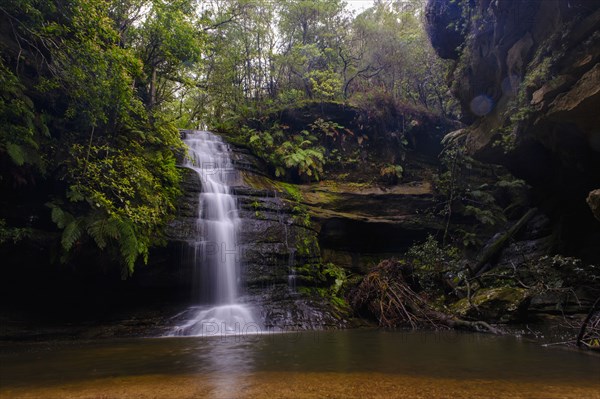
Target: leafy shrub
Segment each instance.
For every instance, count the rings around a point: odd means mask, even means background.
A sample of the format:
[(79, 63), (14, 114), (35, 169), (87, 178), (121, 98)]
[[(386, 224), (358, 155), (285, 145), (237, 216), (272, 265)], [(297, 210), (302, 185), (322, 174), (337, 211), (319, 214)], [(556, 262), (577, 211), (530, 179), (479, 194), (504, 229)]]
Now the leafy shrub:
[(325, 148), (319, 144), (319, 137), (315, 136), (315, 131), (324, 125), (311, 125), (311, 131), (305, 130), (287, 134), (287, 127), (274, 123), (269, 129), (258, 131), (247, 126), (243, 128), (243, 133), (247, 138), (247, 142), (254, 153), (269, 163), (273, 168), (277, 177), (285, 177), (289, 171), (306, 180), (314, 179), (319, 180), (325, 163)]
[(581, 259), (559, 255), (546, 256), (530, 261), (523, 267), (518, 268), (517, 275), (521, 281), (525, 282), (538, 291), (557, 290), (570, 290), (574, 287), (588, 286), (600, 292), (600, 268), (594, 265), (584, 264)]
[(404, 168), (400, 165), (386, 164), (380, 170), (380, 175), (382, 179), (385, 183), (390, 185), (397, 184), (400, 179), (402, 179)]
[(429, 235), (423, 243), (413, 245), (407, 252), (407, 258), (413, 268), (413, 273), (416, 277), (421, 288), (429, 293), (436, 294), (444, 294), (445, 287), (449, 287), (451, 283), (456, 283), (466, 277), (466, 271), (460, 262), (461, 258), (457, 248), (450, 246), (441, 246), (433, 236)]
[(17, 228), (8, 226), (4, 219), (0, 219), (0, 245), (6, 243), (16, 243), (30, 236), (31, 232), (29, 228)]

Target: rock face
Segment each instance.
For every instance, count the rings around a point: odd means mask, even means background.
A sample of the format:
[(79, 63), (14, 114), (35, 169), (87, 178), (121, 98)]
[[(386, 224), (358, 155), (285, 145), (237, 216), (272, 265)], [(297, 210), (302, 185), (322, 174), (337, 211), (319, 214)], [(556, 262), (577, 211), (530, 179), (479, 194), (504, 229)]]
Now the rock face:
[(262, 310), (265, 323), (269, 326), (309, 329), (348, 326), (346, 308), (334, 305), (326, 293), (336, 280), (326, 270), (332, 263), (349, 273), (364, 273), (369, 266), (387, 257), (404, 251), (416, 241), (420, 241), (440, 227), (441, 222), (419, 215), (432, 206), (433, 196), (431, 182), (422, 182), (385, 188), (367, 184), (347, 184), (329, 181), (299, 185), (278, 182), (269, 178), (259, 161), (245, 150), (235, 148), (234, 161), (241, 171), (242, 178), (239, 185), (234, 188), (241, 208), (242, 228), (241, 241), (248, 301), (256, 303)]
[[(598, 239), (600, 232), (585, 203), (588, 192), (600, 186), (600, 60), (600, 2), (593, 0), (542, 0), (538, 1), (478, 0), (469, 1), (429, 0), (427, 16), (431, 41), (441, 57), (456, 59), (454, 70), (450, 77), (453, 92), (462, 105), (464, 121), (471, 124), (464, 132), (470, 152), (483, 161), (502, 164), (534, 186), (544, 201), (544, 208), (560, 226), (567, 250), (578, 254), (590, 245), (592, 237)], [(465, 23), (461, 54), (455, 58), (456, 38), (440, 39), (447, 36), (448, 25), (444, 20), (457, 13), (459, 4), (462, 16), (470, 16)]]
[(600, 221), (600, 189), (596, 189), (598, 190), (591, 191), (588, 196), (587, 198), (587, 202), (595, 217), (597, 219)]
[[(317, 232), (310, 226), (305, 225), (295, 209), (299, 205), (280, 184), (264, 176), (244, 170), (242, 184), (234, 188), (241, 208), (240, 216), (242, 220), (240, 241), (244, 272), (243, 281), (247, 289), (247, 300), (261, 309), (261, 315), (266, 326), (288, 329), (311, 329), (338, 328), (346, 325), (347, 313), (345, 309), (334, 307), (326, 297), (319, 295), (319, 288), (326, 290), (332, 282), (320, 278), (323, 265), (316, 236)], [(237, 153), (237, 161), (248, 159), (249, 155)]]
[(416, 242), (424, 241), (428, 234), (433, 234), (442, 228), (441, 221), (433, 217), (428, 217), (425, 212), (434, 205), (433, 190), (430, 181), (421, 181), (389, 187), (385, 190), (375, 186), (365, 185), (358, 188), (351, 185), (337, 184), (329, 186), (325, 183), (303, 186), (303, 197), (319, 230), (318, 237), (325, 261), (332, 262), (356, 273), (364, 274), (370, 266), (377, 264), (380, 260), (401, 254)]
[(427, 4), (426, 11), (426, 18), (428, 22), (428, 32), (432, 46), (441, 57), (447, 59), (457, 59), (460, 53), (458, 48), (464, 43), (466, 30), (462, 27), (467, 23), (466, 15), (463, 15), (463, 9), (460, 2), (456, 1), (431, 1)]
[[(434, 201), (431, 175), (435, 158), (424, 155), (430, 147), (418, 153), (411, 153), (406, 161), (407, 183), (392, 186), (375, 183), (340, 182), (335, 174), (331, 180), (301, 185), (285, 183), (271, 179), (265, 166), (245, 149), (232, 145), (232, 159), (239, 172), (238, 181), (232, 188), (240, 207), (241, 228), (237, 252), (243, 263), (244, 300), (255, 305), (261, 310), (262, 320), (267, 327), (305, 329), (347, 327), (348, 308), (331, 294), (336, 282), (335, 272), (364, 274), (369, 267), (388, 257), (401, 254), (410, 246), (443, 228), (441, 220), (427, 216), (427, 210), (432, 208)], [(191, 289), (193, 272), (193, 262), (187, 242), (193, 234), (201, 184), (195, 173), (184, 170), (183, 196), (178, 209), (178, 217), (171, 225), (168, 232), (172, 257), (176, 258), (179, 266), (176, 273), (171, 272), (169, 280), (178, 279), (182, 289)], [(365, 160), (365, 169), (356, 172), (358, 176), (378, 176), (378, 171)], [(389, 146), (384, 143), (371, 151), (389, 150)]]
[[(319, 294), (318, 288), (326, 289), (332, 282), (322, 278), (323, 263), (320, 255), (316, 230), (301, 223), (294, 210), (297, 202), (286, 190), (287, 185), (273, 181), (265, 176), (265, 167), (244, 149), (234, 148), (233, 161), (240, 173), (237, 183), (231, 188), (239, 203), (241, 224), (238, 248), (232, 249), (239, 256), (243, 266), (242, 284), (245, 288), (243, 300), (260, 309), (262, 320), (266, 328), (291, 329), (311, 329), (340, 328), (347, 324), (347, 313), (344, 308), (337, 308)], [(165, 284), (177, 285), (182, 289), (191, 291), (193, 287), (194, 261), (191, 248), (187, 242), (192, 236), (195, 228), (201, 182), (195, 172), (184, 170), (183, 195), (178, 208), (178, 216), (171, 224), (167, 232), (170, 250), (169, 258), (179, 265), (164, 274), (163, 278), (171, 281)]]

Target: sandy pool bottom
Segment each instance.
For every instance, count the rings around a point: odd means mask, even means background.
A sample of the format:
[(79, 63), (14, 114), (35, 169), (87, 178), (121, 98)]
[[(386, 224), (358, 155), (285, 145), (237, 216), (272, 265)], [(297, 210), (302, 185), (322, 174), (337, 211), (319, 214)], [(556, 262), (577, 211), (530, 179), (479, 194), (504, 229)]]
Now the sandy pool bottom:
[(569, 385), (565, 383), (512, 381), (508, 380), (461, 380), (408, 376), (379, 373), (322, 373), (260, 372), (247, 375), (188, 375), (182, 376), (154, 375), (108, 378), (40, 387), (22, 387), (4, 388), (0, 387), (0, 399), (52, 399), (56, 398), (91, 399), (151, 399), (244, 398), (421, 398), (425, 399), (446, 398), (458, 399), (467, 398), (515, 398), (548, 399), (553, 398), (570, 399), (600, 399), (600, 379), (591, 375), (589, 383)]

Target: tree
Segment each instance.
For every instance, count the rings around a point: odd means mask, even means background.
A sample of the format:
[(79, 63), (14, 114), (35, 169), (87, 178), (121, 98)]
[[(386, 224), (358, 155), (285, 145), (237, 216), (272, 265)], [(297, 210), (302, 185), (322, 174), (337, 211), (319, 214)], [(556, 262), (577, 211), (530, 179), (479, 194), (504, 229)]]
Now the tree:
[(306, 97), (312, 100), (315, 96), (315, 88), (318, 95), (322, 97), (324, 85), (328, 86), (326, 97), (332, 98), (341, 96), (341, 86), (337, 82), (340, 78), (333, 78), (334, 74), (341, 74), (343, 62), (341, 55), (344, 51), (346, 43), (339, 39), (347, 29), (349, 24), (349, 16), (344, 7), (344, 3), (339, 0), (311, 0), (293, 1), (289, 0), (281, 2), (279, 28), (283, 44), (282, 53), (279, 59), (285, 80), (285, 88), (291, 90), (303, 90)]
[[(126, 43), (127, 33), (133, 27), (122, 17), (143, 3), (133, 3), (121, 13), (113, 3), (97, 0), (74, 0), (69, 3), (27, 0), (5, 2), (0, 9), (2, 25), (12, 27), (9, 33), (3, 32), (0, 62), (0, 117), (8, 128), (0, 136), (0, 170), (4, 209), (12, 209), (4, 188), (19, 182), (39, 191), (51, 210), (53, 220), (62, 232), (61, 243), (66, 255), (74, 255), (96, 246), (110, 259), (120, 260), (125, 275), (130, 274), (139, 256), (146, 259), (150, 247), (161, 242), (163, 227), (173, 212), (175, 200), (179, 192), (179, 174), (176, 169), (174, 152), (182, 147), (178, 132), (159, 110), (145, 108), (143, 100), (135, 89), (136, 82), (142, 82), (148, 67)], [(160, 65), (166, 74), (170, 58), (164, 57), (165, 62), (149, 66)], [(50, 192), (39, 190), (41, 186), (52, 187)]]
[(178, 90), (183, 86), (190, 84), (191, 72), (196, 63), (200, 60), (203, 37), (203, 31), (198, 29), (200, 22), (194, 4), (191, 0), (179, 0), (175, 1), (153, 0), (146, 4), (145, 17), (138, 27), (130, 27), (131, 37), (129, 45), (133, 48), (143, 64), (144, 75), (140, 85), (142, 97), (147, 107), (151, 108), (163, 105), (167, 101), (172, 100)]
[(346, 56), (344, 92), (346, 97), (350, 97), (354, 94), (363, 95), (372, 90), (381, 91), (395, 100), (408, 102), (448, 115), (451, 99), (446, 90), (442, 89), (445, 85), (444, 79), (448, 65), (437, 57), (430, 45), (425, 32), (423, 18), (423, 2), (419, 0), (401, 1), (384, 1), (380, 0), (375, 2), (374, 6), (361, 14), (353, 21), (351, 39), (353, 52)]

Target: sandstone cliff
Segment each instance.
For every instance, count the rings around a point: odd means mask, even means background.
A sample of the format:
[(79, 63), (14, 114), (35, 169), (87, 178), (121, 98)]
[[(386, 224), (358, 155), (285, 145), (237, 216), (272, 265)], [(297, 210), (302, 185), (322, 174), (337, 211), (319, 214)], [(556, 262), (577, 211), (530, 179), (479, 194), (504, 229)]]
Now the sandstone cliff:
[(429, 0), (426, 13), (431, 41), (439, 56), (456, 60), (448, 79), (453, 93), (461, 103), (463, 119), (470, 126), (461, 132), (470, 152), (481, 160), (505, 165), (516, 175), (525, 179), (535, 187), (543, 209), (551, 214), (565, 251), (598, 260), (597, 244), (600, 240), (600, 225), (585, 202), (589, 192), (600, 186), (600, 2), (593, 0), (530, 0), (526, 1), (500, 0)]

